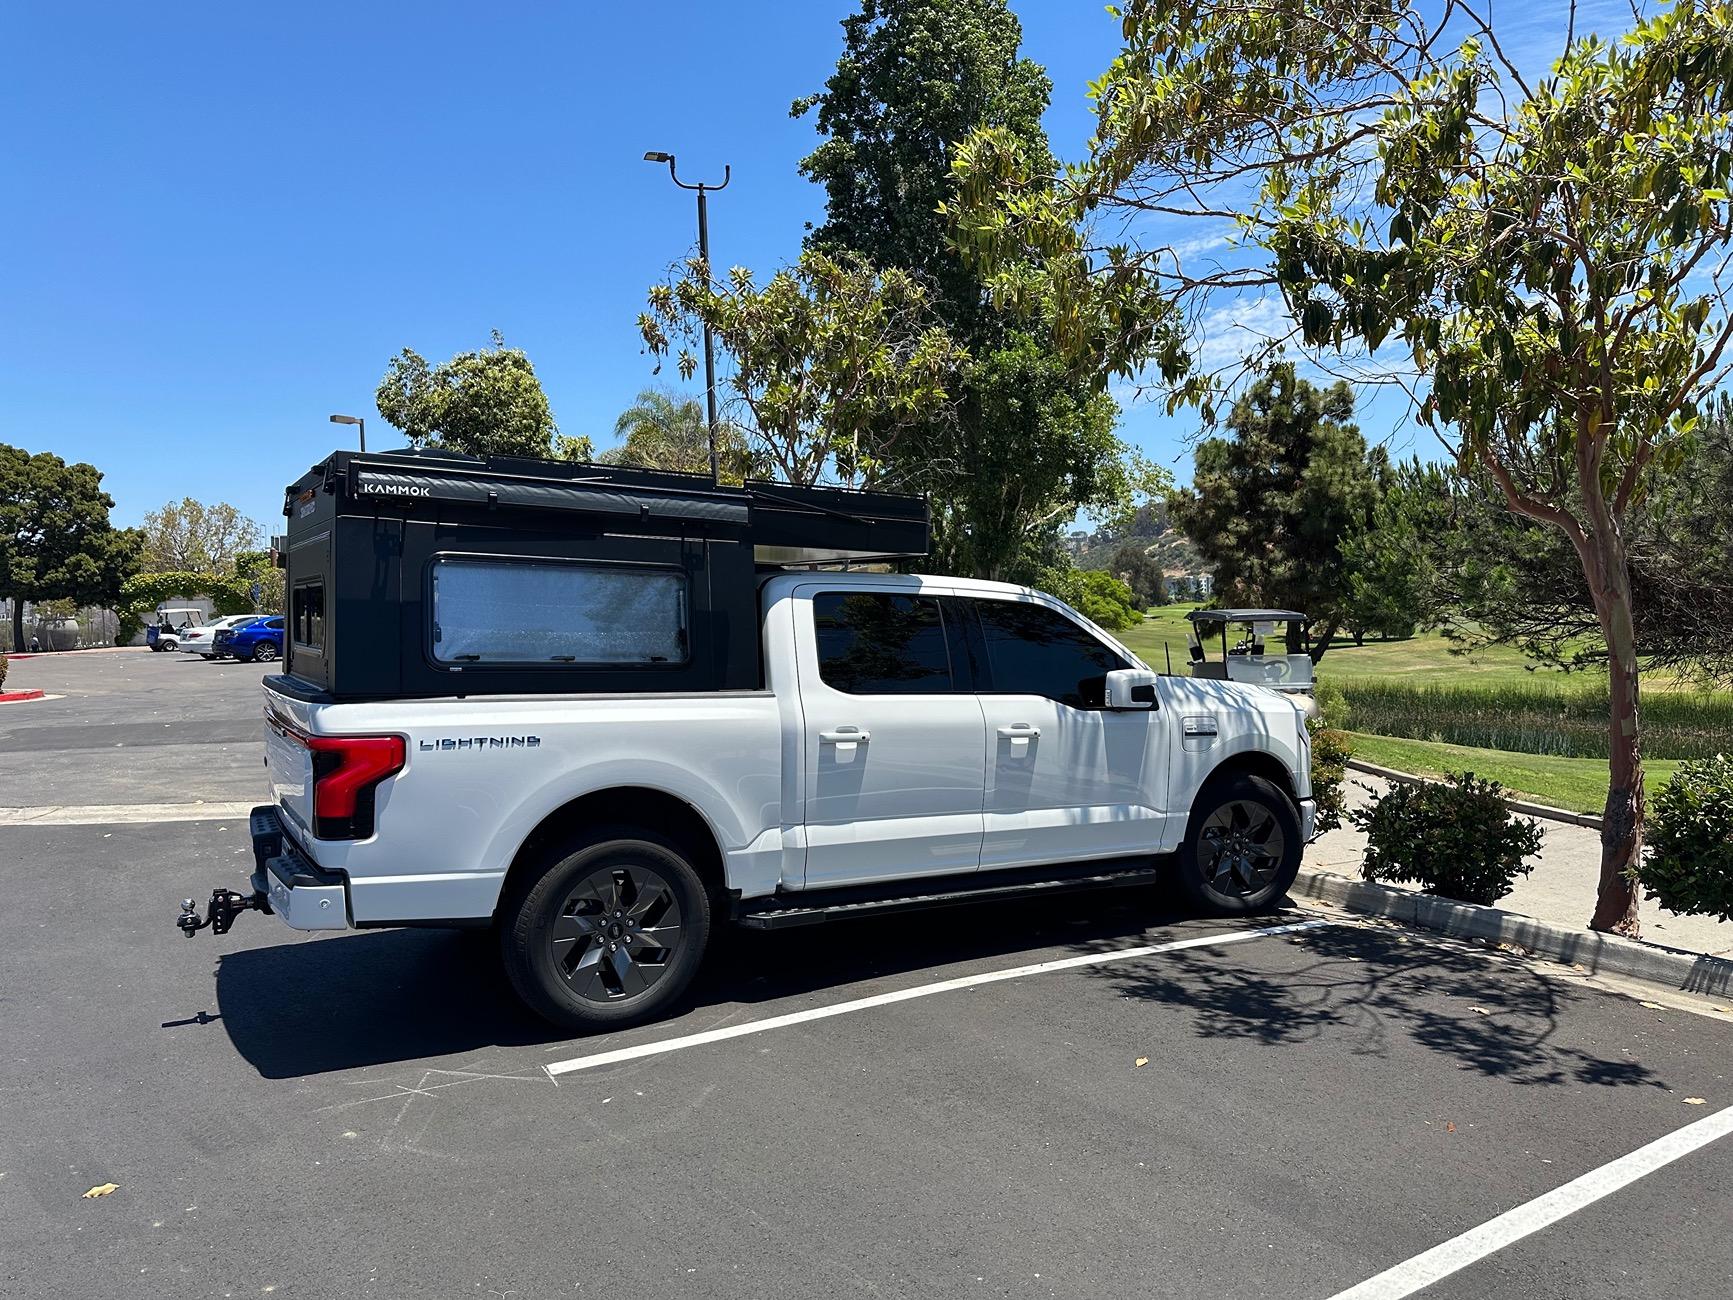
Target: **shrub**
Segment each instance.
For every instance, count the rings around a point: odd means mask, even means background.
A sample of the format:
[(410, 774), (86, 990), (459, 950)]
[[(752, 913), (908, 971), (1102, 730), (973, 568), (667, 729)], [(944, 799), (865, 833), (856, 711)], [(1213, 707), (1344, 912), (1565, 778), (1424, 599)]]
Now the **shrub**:
[(1347, 734), (1323, 724), (1322, 719), (1309, 719), (1307, 725), (1311, 740), (1310, 782), (1317, 813), (1316, 829), (1320, 833), (1336, 829), (1341, 825), (1346, 809), (1344, 782), (1347, 762), (1351, 755), (1351, 748)]
[(1343, 689), (1332, 681), (1317, 681), (1314, 691), (1314, 699), (1318, 707), (1318, 718), (1324, 728), (1340, 731), (1348, 730), (1352, 710)]
[(1656, 795), (1647, 831), (1647, 851), (1637, 873), (1648, 897), (1675, 913), (1713, 915), (1724, 921), (1733, 921), (1733, 755), (1722, 755), (1682, 764), (1670, 781)]
[(4, 653), (0, 653), (0, 688), (3, 688), (8, 668), (8, 656)]
[(1449, 774), (1443, 782), (1396, 786), (1369, 807), (1348, 813), (1351, 822), (1368, 834), (1368, 844), (1362, 869), (1364, 879), (1419, 884), (1429, 893), (1460, 901), (1491, 904), (1510, 892), (1514, 879), (1533, 869), (1524, 860), (1539, 851), (1543, 834), (1536, 823), (1512, 816), (1499, 783), (1468, 774)]

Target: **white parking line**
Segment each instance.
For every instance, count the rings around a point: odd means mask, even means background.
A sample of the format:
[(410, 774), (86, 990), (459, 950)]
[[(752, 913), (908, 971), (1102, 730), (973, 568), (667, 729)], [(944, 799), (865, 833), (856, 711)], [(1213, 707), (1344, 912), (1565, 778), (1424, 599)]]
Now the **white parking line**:
[(0, 807), (0, 826), (75, 825), (130, 824), (193, 821), (211, 821), (245, 819), (257, 802), (249, 801), (175, 804), (68, 805), (62, 806)]
[(1189, 949), (1218, 946), (1259, 938), (1311, 930), (1341, 923), (1330, 919), (1315, 919), (1297, 923), (1194, 937), (1166, 943), (1092, 953), (966, 976), (683, 1036), (565, 1060), (544, 1066), (550, 1077), (628, 1061), (948, 992), (1039, 974), (1132, 959)]
[(1401, 1300), (1568, 1216), (1712, 1142), (1733, 1133), (1733, 1107), (1728, 1107), (1660, 1138), (1334, 1296), (1330, 1300)]

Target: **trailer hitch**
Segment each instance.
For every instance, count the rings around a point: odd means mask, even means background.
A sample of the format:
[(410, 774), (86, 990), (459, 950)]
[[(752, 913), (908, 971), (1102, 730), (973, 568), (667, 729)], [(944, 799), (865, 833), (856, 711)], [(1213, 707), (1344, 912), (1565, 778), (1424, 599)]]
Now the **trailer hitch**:
[(179, 929), (189, 938), (208, 926), (214, 934), (221, 935), (228, 931), (240, 913), (249, 910), (271, 911), (266, 895), (260, 890), (246, 896), (230, 889), (218, 888), (213, 891), (204, 920), (199, 919), (194, 899), (184, 899), (176, 922)]

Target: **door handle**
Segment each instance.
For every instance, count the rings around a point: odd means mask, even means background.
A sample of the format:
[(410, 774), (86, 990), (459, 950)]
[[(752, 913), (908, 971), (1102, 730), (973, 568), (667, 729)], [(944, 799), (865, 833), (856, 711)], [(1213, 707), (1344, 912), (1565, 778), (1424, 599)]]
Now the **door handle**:
[(821, 731), (818, 736), (821, 741), (839, 744), (852, 744), (870, 740), (871, 731), (865, 731), (850, 727), (844, 727), (834, 730)]
[(1039, 737), (1040, 733), (1039, 729), (1028, 723), (1017, 723), (997, 728), (998, 737), (1010, 739), (1015, 743), (1026, 743), (1031, 739)]

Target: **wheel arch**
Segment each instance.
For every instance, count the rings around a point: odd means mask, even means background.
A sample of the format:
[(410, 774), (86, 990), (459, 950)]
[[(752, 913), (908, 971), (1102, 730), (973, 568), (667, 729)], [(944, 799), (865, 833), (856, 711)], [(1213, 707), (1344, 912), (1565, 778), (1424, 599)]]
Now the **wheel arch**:
[(1299, 804), (1299, 798), (1293, 773), (1279, 757), (1264, 750), (1246, 750), (1228, 756), (1211, 770), (1199, 787), (1200, 803), (1202, 794), (1223, 781), (1237, 775), (1248, 775), (1260, 777), (1268, 781), (1281, 791), (1297, 811)]
[(639, 828), (670, 840), (689, 855), (690, 863), (716, 897), (727, 890), (727, 876), (720, 840), (712, 826), (696, 806), (679, 796), (652, 787), (631, 785), (589, 791), (553, 809), (534, 827), (516, 851), (503, 881), (496, 910), (509, 898), (548, 846), (591, 827), (610, 826)]

